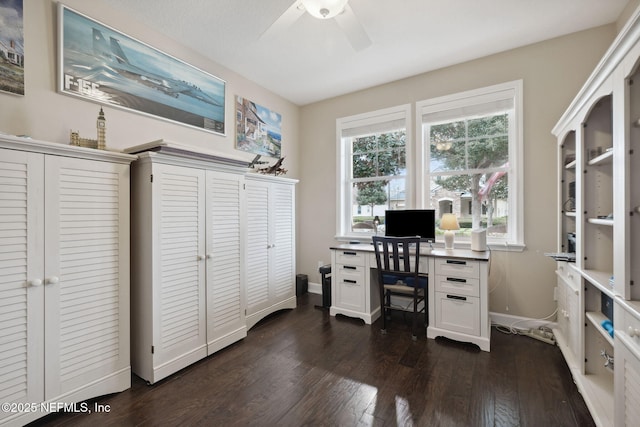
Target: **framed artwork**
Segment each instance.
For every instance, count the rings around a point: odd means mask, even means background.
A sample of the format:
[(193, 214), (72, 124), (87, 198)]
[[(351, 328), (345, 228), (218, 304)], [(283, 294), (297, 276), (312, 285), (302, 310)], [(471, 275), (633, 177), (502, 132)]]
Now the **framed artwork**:
[(0, 0), (0, 91), (18, 95), (24, 95), (25, 91), (24, 72), (24, 40), (23, 17), (23, 0)]
[(279, 158), (281, 157), (281, 115), (240, 96), (236, 96), (236, 148), (245, 151), (264, 156)]
[(58, 90), (62, 93), (95, 101), (101, 104), (107, 104), (219, 134), (225, 135), (225, 81), (218, 78), (73, 10), (59, 3), (59, 73)]

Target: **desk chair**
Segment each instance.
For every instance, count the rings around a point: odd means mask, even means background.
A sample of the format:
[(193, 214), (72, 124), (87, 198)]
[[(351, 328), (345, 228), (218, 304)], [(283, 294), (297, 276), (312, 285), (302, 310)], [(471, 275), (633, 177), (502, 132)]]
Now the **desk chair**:
[[(410, 311), (397, 307), (391, 307), (391, 295), (411, 296), (413, 300), (413, 312), (412, 335), (413, 340), (417, 340), (418, 316), (420, 312), (424, 312), (424, 325), (427, 325), (427, 289), (428, 279), (426, 275), (419, 273), (419, 259), (420, 237), (385, 237), (373, 236), (373, 243), (376, 257), (382, 314), (382, 333), (386, 334), (386, 322), (389, 311), (393, 310)], [(418, 311), (418, 305), (423, 302), (423, 308)]]

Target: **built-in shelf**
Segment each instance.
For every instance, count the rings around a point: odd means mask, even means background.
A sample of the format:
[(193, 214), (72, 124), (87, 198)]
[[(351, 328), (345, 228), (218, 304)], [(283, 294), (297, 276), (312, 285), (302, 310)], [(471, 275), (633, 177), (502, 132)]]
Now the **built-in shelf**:
[(565, 214), (567, 217), (574, 217), (575, 219), (576, 215), (576, 212), (574, 211), (569, 211), (565, 212)]
[(588, 161), (588, 165), (592, 165), (592, 166), (604, 164), (609, 163), (611, 163), (613, 158), (613, 150), (609, 149), (609, 150)]
[(611, 278), (613, 274), (612, 272), (605, 272), (594, 270), (582, 270), (581, 272), (582, 276), (594, 286), (598, 289), (606, 294), (612, 298), (616, 298), (613, 290), (609, 284)]
[(573, 160), (565, 165), (565, 169), (575, 169), (576, 167), (576, 160)]
[(592, 224), (607, 226), (609, 226), (613, 227), (614, 225), (614, 221), (613, 219), (605, 218), (589, 218), (587, 221)]
[(614, 339), (609, 334), (602, 326), (602, 322), (609, 319), (601, 312), (590, 311), (585, 312), (585, 316), (587, 319), (595, 328), (606, 340), (609, 344), (614, 345)]

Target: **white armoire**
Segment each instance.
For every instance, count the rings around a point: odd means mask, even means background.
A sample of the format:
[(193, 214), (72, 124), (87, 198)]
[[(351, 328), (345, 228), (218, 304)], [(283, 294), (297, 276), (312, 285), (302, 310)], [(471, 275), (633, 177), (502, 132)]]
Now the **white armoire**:
[(295, 186), (297, 180), (264, 175), (252, 174), (246, 176), (247, 218), (247, 231), (246, 240), (247, 256), (246, 260), (247, 272), (247, 327), (250, 328), (266, 316), (279, 310), (296, 307), (295, 278)]
[(0, 424), (22, 425), (61, 408), (47, 403), (62, 402), (68, 404), (127, 389), (131, 385), (129, 320), (129, 203), (130, 163), (136, 156), (0, 135), (0, 402), (11, 405), (0, 411)]
[(247, 163), (183, 150), (172, 151), (164, 142), (158, 142), (161, 150), (141, 152), (132, 170), (132, 371), (151, 384), (246, 336), (244, 272), (242, 261), (244, 257), (244, 177)]

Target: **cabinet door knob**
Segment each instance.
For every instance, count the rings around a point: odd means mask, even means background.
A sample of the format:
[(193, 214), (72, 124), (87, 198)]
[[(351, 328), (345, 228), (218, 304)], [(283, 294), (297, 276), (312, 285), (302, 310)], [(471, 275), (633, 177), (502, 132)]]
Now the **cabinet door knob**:
[(48, 278), (45, 280), (45, 284), (58, 284), (59, 282), (59, 278), (55, 276), (51, 276), (53, 277)]
[(205, 256), (203, 255), (198, 255), (197, 259), (199, 260), (197, 261), (201, 261), (205, 259)]
[(27, 282), (27, 285), (31, 287), (36, 286), (41, 286), (43, 282), (43, 281), (39, 279), (35, 279)]
[(628, 334), (632, 337), (636, 337), (640, 336), (640, 330), (633, 327), (634, 326), (629, 326), (628, 329)]

